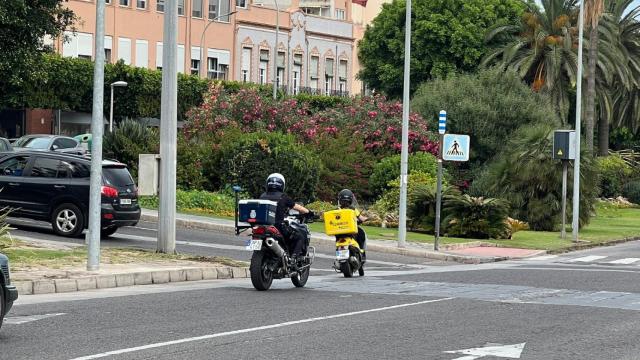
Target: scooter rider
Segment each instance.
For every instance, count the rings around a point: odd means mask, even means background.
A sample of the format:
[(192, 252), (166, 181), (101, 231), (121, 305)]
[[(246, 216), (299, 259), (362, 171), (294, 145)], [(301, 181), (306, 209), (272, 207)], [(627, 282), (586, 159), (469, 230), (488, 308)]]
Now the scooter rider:
[[(348, 189), (344, 189), (339, 192), (338, 197), (338, 204), (340, 209), (350, 209), (355, 210), (358, 222), (359, 225), (368, 219), (362, 215), (360, 211), (357, 207), (357, 201), (352, 191)], [(362, 229), (358, 226), (358, 233), (356, 237), (358, 244), (362, 250), (366, 250), (366, 237)], [(365, 253), (363, 253), (363, 256), (366, 256)]]
[(288, 195), (284, 193), (285, 187), (285, 180), (284, 176), (278, 173), (272, 173), (267, 177), (266, 184), (266, 192), (261, 195), (260, 199), (268, 200), (277, 202), (277, 206), (275, 218), (275, 226), (283, 236), (287, 244), (293, 264), (297, 264), (297, 258), (305, 255), (306, 239), (305, 235), (288, 225), (284, 220), (291, 209), (296, 210), (302, 214), (310, 214), (313, 216), (312, 212), (303, 206), (295, 203)]

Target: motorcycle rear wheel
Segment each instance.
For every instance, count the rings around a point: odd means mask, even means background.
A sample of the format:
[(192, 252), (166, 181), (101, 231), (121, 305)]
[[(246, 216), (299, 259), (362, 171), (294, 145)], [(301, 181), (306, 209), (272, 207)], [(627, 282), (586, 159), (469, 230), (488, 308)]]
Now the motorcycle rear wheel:
[(267, 267), (267, 260), (265, 252), (263, 250), (259, 251), (254, 251), (251, 260), (250, 266), (250, 270), (251, 280), (252, 284), (256, 290), (263, 291), (268, 290), (272, 284), (273, 280), (273, 273)]
[(340, 263), (340, 270), (343, 274), (345, 278), (351, 278), (353, 275), (353, 269), (350, 264), (349, 261), (345, 261)]

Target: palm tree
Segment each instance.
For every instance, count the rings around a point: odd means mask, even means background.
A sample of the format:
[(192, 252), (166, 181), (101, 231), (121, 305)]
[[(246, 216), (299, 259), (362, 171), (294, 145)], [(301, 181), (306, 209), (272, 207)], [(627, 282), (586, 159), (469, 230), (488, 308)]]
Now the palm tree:
[(586, 145), (589, 153), (593, 153), (594, 127), (595, 104), (596, 92), (596, 69), (599, 56), (598, 52), (599, 32), (599, 23), (604, 11), (604, 0), (585, 0), (584, 19), (585, 24), (589, 27), (589, 49), (587, 75), (586, 107), (585, 116), (585, 129)]
[(640, 23), (637, 19), (640, 14), (640, 5), (628, 11), (634, 0), (608, 0), (607, 8), (601, 23), (601, 34), (605, 41), (600, 41), (600, 46), (606, 43), (610, 46), (615, 47), (620, 56), (624, 58), (628, 73), (626, 77), (617, 76), (609, 85), (609, 89), (613, 110), (611, 116), (607, 117), (601, 115), (598, 124), (598, 154), (605, 157), (608, 153), (609, 145), (609, 127), (611, 122), (618, 127), (627, 127), (636, 134), (640, 128)]
[(496, 27), (489, 32), (486, 37), (487, 42), (497, 43), (498, 47), (488, 53), (481, 63), (483, 67), (496, 65), (504, 69), (513, 69), (535, 90), (549, 93), (553, 99), (556, 109), (565, 123), (567, 122), (568, 110), (570, 102), (569, 90), (574, 87), (577, 80), (577, 57), (575, 51), (577, 47), (577, 15), (575, 11), (577, 0), (541, 0), (542, 9), (531, 2), (527, 4), (528, 9), (523, 15), (521, 24)]

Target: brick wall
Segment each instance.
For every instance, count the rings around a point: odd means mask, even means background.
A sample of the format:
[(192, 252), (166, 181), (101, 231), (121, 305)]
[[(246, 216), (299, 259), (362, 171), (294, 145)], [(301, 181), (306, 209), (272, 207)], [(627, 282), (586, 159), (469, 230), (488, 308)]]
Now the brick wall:
[(53, 131), (54, 115), (53, 111), (48, 109), (26, 109), (26, 134), (52, 134)]

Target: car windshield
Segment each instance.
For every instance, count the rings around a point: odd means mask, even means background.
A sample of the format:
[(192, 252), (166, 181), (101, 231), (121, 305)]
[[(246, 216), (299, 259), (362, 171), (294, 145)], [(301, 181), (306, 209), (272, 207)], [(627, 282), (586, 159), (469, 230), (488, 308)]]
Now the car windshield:
[(110, 185), (118, 187), (122, 187), (129, 186), (134, 184), (133, 180), (129, 172), (126, 167), (103, 167), (103, 175), (106, 185)]
[(15, 146), (18, 147), (37, 149), (47, 149), (51, 139), (44, 137), (30, 137), (28, 138), (23, 138), (16, 141)]

